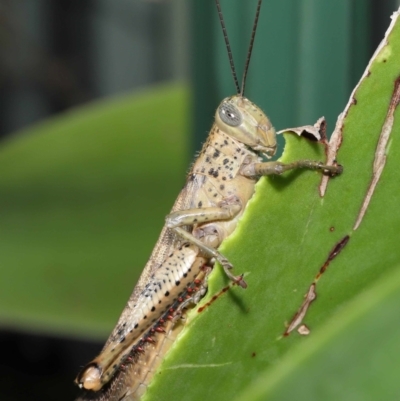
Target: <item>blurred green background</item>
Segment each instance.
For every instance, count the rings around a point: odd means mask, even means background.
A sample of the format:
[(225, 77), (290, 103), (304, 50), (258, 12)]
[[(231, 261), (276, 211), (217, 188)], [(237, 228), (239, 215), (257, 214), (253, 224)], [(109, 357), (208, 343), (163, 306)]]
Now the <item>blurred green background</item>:
[[(39, 399), (72, 400), (76, 391), (71, 382), (79, 368), (96, 354), (116, 321), (150, 252), (167, 213), (182, 184), (193, 154), (207, 134), (218, 102), (235, 91), (213, 1), (78, 0), (50, 1), (1, 1), (1, 50), (0, 132), (2, 139), (0, 151), (0, 270), (0, 339), (4, 352), (0, 364), (0, 400)], [(270, 0), (263, 3), (245, 94), (267, 112), (277, 129), (311, 123), (324, 114), (331, 130), (353, 87), (389, 24), (389, 16), (399, 5), (394, 1)], [(239, 78), (244, 64), (256, 1), (221, 0)]]

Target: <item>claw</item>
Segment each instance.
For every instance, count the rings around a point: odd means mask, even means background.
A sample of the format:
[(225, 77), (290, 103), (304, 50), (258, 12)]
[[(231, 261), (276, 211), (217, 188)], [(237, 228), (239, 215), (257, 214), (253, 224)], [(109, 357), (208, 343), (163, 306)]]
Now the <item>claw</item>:
[(247, 284), (243, 278), (243, 274), (237, 277), (235, 282), (237, 282), (235, 283), (245, 289), (246, 287), (247, 289)]

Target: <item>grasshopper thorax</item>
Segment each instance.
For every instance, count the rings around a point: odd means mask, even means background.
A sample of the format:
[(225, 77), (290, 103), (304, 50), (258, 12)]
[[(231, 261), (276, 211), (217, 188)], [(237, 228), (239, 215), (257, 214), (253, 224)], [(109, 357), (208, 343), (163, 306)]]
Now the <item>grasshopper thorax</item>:
[(233, 138), (248, 146), (255, 151), (261, 153), (268, 158), (272, 157), (276, 151), (276, 133), (269, 119), (259, 107), (246, 98), (240, 95), (237, 95), (224, 99), (220, 104), (217, 109), (215, 117), (215, 121), (218, 128)]

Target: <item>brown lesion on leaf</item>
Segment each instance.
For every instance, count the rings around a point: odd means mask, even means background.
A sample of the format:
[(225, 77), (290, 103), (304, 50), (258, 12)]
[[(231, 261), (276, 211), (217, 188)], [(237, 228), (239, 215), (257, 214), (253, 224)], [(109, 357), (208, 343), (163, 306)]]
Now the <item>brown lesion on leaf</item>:
[[(329, 142), (326, 133), (326, 121), (324, 117), (320, 117), (314, 125), (308, 125), (292, 128), (287, 128), (283, 130), (277, 132), (277, 134), (281, 134), (286, 132), (293, 133), (299, 136), (302, 136), (312, 141), (316, 141), (324, 146), (325, 154), (327, 159), (326, 164), (329, 166), (337, 166), (336, 158), (336, 154), (341, 142), (335, 141), (336, 136), (333, 134)], [(326, 178), (325, 180), (327, 184), (327, 182), (329, 177), (335, 176), (337, 174), (330, 174), (332, 175), (325, 174)], [(321, 197), (325, 194), (320, 191)], [(338, 146), (334, 146), (338, 144)]]
[(202, 312), (211, 305), (219, 298), (224, 294), (232, 287), (235, 285), (239, 284), (235, 282), (233, 282), (228, 285), (224, 287), (217, 293), (213, 295), (209, 301), (197, 309), (197, 312), (200, 313)]
[(301, 335), (306, 336), (310, 334), (310, 330), (307, 325), (303, 324), (298, 327), (297, 332)]
[(317, 297), (316, 288), (318, 282), (322, 275), (327, 269), (329, 265), (339, 254), (345, 247), (350, 239), (349, 235), (345, 235), (340, 241), (336, 243), (332, 250), (330, 252), (327, 258), (319, 270), (308, 290), (300, 307), (295, 314), (288, 325), (283, 335), (284, 337), (288, 336), (291, 332), (297, 328), (298, 333), (302, 335), (308, 335), (310, 332), (310, 330), (303, 322), (307, 312), (311, 304)]
[[(328, 166), (333, 165), (337, 165), (336, 156), (342, 142), (342, 136), (343, 122), (345, 114), (343, 112), (339, 117), (334, 131), (329, 142), (326, 133), (326, 121), (324, 117), (319, 118), (314, 125), (309, 125), (293, 128), (287, 128), (276, 133), (281, 134), (285, 132), (293, 132), (299, 136), (303, 136), (310, 140), (316, 141), (323, 145), (325, 149), (326, 163)], [(324, 175), (320, 187), (320, 196), (323, 197), (326, 191), (326, 187), (329, 179), (335, 175)]]
[(310, 287), (304, 298), (304, 300), (302, 304), (291, 320), (285, 331), (283, 335), (287, 336), (302, 323), (305, 316), (311, 303), (316, 299), (317, 295), (315, 290), (316, 286), (316, 282), (313, 282)]
[(400, 76), (395, 81), (394, 88), (385, 120), (382, 127), (375, 153), (373, 168), (372, 178), (355, 223), (353, 229), (356, 230), (360, 225), (363, 219), (380, 178), (386, 163), (387, 153), (386, 153), (388, 144), (393, 127), (394, 121), (394, 114), (400, 102)]
[[(331, 136), (330, 140), (326, 142), (326, 159), (327, 157), (326, 164), (328, 165), (332, 165), (336, 163), (336, 159), (338, 151), (342, 143), (343, 136), (342, 133), (344, 124), (342, 123), (347, 113), (346, 111), (339, 115), (334, 131)], [(320, 197), (324, 197), (330, 177), (327, 175), (323, 175), (321, 181), (319, 188)]]
[(326, 125), (325, 118), (321, 116), (314, 125), (308, 125), (292, 128), (287, 128), (283, 130), (278, 131), (277, 134), (279, 135), (286, 132), (290, 132), (294, 133), (299, 136), (304, 136), (311, 140), (320, 142), (326, 140)]

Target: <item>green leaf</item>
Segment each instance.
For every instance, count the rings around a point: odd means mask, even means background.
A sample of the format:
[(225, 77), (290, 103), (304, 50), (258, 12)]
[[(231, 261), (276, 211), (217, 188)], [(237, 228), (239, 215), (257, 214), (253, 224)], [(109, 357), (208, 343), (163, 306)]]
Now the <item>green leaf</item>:
[[(318, 189), (321, 174), (308, 171), (296, 171), (280, 177), (271, 177), (260, 180), (256, 193), (236, 231), (222, 246), (221, 250), (235, 266), (235, 273), (245, 272), (248, 290), (234, 287), (220, 296), (200, 313), (198, 307), (189, 313), (187, 326), (166, 357), (158, 374), (146, 393), (145, 400), (175, 399), (178, 393), (180, 401), (202, 399), (232, 400), (247, 386), (249, 390), (257, 379), (270, 383), (280, 368), (280, 381), (272, 394), (278, 399), (281, 394), (294, 399), (308, 399), (309, 392), (302, 398), (294, 396), (296, 387), (309, 379), (308, 389), (319, 387), (316, 376), (303, 374), (303, 365), (298, 363), (286, 370), (279, 364), (289, 361), (297, 348), (304, 347), (304, 353), (317, 341), (327, 346), (345, 336), (348, 342), (356, 337), (355, 331), (336, 332), (331, 329), (348, 308), (362, 308), (356, 312), (348, 312), (349, 327), (357, 327), (363, 308), (361, 301), (353, 305), (353, 300), (385, 292), (383, 288), (369, 290), (384, 277), (398, 277), (397, 268), (400, 261), (399, 235), (400, 217), (400, 193), (398, 189), (398, 164), (400, 160), (400, 145), (398, 135), (400, 123), (396, 113), (389, 144), (386, 148), (387, 160), (364, 217), (359, 227), (355, 230), (355, 222), (371, 184), (375, 154), (379, 137), (387, 115), (396, 80), (400, 75), (400, 24), (397, 23), (380, 52), (369, 67), (369, 71), (355, 92), (344, 120), (343, 139), (337, 158), (344, 167), (343, 175), (330, 180), (326, 195), (321, 199)], [(301, 138), (289, 136), (282, 161), (325, 158), (322, 148)], [(311, 305), (303, 321), (312, 332), (307, 336), (302, 336), (295, 330), (285, 337), (286, 325), (299, 309), (312, 283), (326, 269), (316, 283), (317, 298)], [(199, 306), (203, 307), (228, 283), (220, 269), (215, 269), (209, 281), (209, 293)], [(343, 376), (360, 366), (355, 349), (354, 357), (343, 361), (342, 370)], [(398, 313), (397, 298), (388, 296), (384, 301), (378, 296), (373, 308), (386, 307), (388, 301)], [(371, 343), (368, 337), (363, 338), (358, 330), (358, 352), (368, 353)], [(320, 375), (327, 370), (329, 363), (321, 358), (329, 351), (324, 347), (317, 356)], [(348, 237), (349, 241), (339, 254), (328, 263), (333, 251)], [(330, 392), (321, 388), (318, 394), (320, 399)], [(250, 390), (239, 399), (251, 399)], [(363, 386), (365, 378), (352, 386)], [(395, 380), (390, 382), (393, 390), (397, 384)]]
[(326, 323), (306, 346), (300, 346), (287, 355), (276, 368), (268, 370), (259, 375), (259, 379), (245, 390), (235, 401), (288, 400), (315, 400), (372, 401), (380, 399), (389, 400), (399, 400), (400, 390), (397, 385), (398, 365), (397, 355), (399, 346), (400, 326), (398, 317), (400, 300), (400, 269), (398, 265), (394, 271), (389, 272), (370, 289), (363, 292)]
[(106, 337), (127, 300), (156, 240), (164, 219), (183, 183), (186, 166), (188, 91), (184, 86), (168, 85), (113, 100), (104, 101), (69, 112), (17, 134), (3, 143), (0, 152), (0, 238), (1, 271), (0, 290), (0, 317), (2, 325), (23, 329)]

